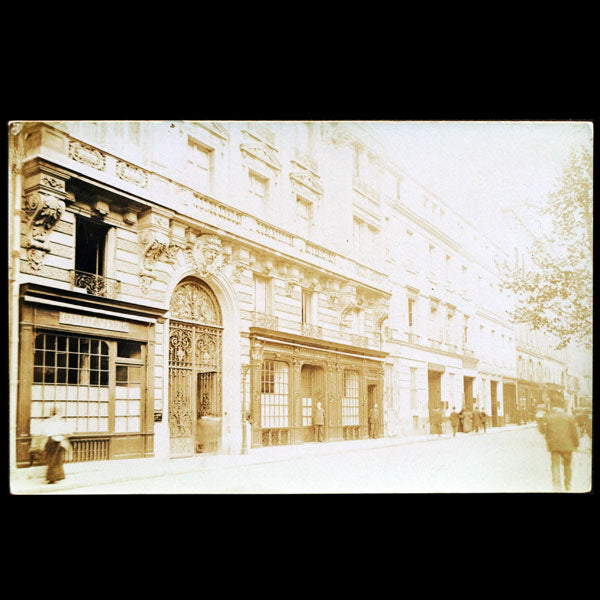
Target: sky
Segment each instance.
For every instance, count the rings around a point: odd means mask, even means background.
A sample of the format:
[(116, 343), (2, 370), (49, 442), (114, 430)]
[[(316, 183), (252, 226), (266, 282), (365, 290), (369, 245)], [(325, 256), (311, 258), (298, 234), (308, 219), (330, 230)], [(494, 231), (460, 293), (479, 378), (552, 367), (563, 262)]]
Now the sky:
[(528, 214), (523, 202), (544, 203), (559, 177), (572, 149), (582, 145), (592, 148), (593, 123), (560, 121), (516, 122), (489, 121), (485, 122), (388, 122), (370, 122), (370, 128), (376, 132), (392, 158), (428, 189), (472, 222), (476, 222), (493, 237), (500, 208), (512, 208), (519, 214)]

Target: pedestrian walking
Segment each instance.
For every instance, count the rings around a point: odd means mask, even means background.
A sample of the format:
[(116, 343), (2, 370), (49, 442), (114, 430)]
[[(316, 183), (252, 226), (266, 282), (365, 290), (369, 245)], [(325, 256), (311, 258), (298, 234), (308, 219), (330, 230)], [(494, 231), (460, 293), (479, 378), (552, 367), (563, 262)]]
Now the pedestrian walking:
[(455, 408), (456, 407), (452, 407), (452, 411), (449, 417), (450, 419), (451, 426), (452, 430), (453, 436), (454, 438), (458, 429), (460, 418), (458, 413), (456, 413)]
[(46, 439), (44, 446), (45, 456), (47, 464), (46, 480), (49, 484), (53, 484), (60, 480), (65, 479), (64, 467), (63, 466), (66, 453), (72, 453), (72, 448), (69, 439), (71, 433), (65, 419), (63, 419), (58, 409), (53, 408), (50, 417), (45, 420), (42, 424), (42, 431), (41, 436)]
[(369, 411), (368, 417), (369, 435), (370, 438), (375, 438), (379, 437), (379, 430), (381, 421), (377, 402), (374, 404)]
[(440, 407), (432, 409), (430, 414), (431, 428), (433, 434), (437, 434), (439, 438), (442, 433), (442, 411)]
[(463, 408), (463, 432), (468, 433), (472, 431), (473, 423), (473, 413), (468, 407), (465, 411)]
[(251, 449), (252, 443), (252, 418), (250, 413), (247, 413), (244, 422), (245, 440), (246, 444), (245, 445), (245, 451), (247, 452)]
[(324, 434), (323, 430), (324, 426), (324, 411), (319, 400), (315, 409), (313, 413), (313, 424), (315, 428), (315, 441), (324, 442)]
[(484, 410), (480, 410), (479, 412), (481, 423), (484, 433), (486, 432), (487, 428), (487, 422), (488, 418), (487, 415)]
[(564, 469), (564, 487), (566, 491), (570, 490), (572, 471), (571, 465), (572, 461), (572, 452), (579, 447), (579, 437), (575, 420), (572, 416), (565, 412), (563, 401), (557, 398), (551, 400), (551, 409), (541, 422), (540, 427), (545, 437), (548, 451), (550, 452), (553, 490), (557, 492), (561, 492), (561, 461)]
[(482, 424), (479, 410), (476, 407), (473, 412), (473, 428), (476, 433), (478, 433), (479, 429)]

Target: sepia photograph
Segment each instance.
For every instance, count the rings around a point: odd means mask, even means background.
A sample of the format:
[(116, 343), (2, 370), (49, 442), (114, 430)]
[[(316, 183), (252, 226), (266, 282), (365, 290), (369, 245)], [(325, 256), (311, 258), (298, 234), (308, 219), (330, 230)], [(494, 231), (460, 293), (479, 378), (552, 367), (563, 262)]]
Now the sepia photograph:
[(291, 120), (8, 120), (8, 449), (10, 495), (571, 494), (592, 494), (593, 161), (593, 120)]

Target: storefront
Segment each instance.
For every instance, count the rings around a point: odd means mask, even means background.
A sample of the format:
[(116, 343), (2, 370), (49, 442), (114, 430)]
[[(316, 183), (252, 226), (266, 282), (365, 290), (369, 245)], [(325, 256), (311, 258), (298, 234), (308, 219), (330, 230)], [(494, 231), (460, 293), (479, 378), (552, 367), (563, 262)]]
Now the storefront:
[(252, 446), (286, 445), (316, 441), (312, 417), (314, 409), (320, 402), (325, 414), (324, 441), (359, 439), (368, 437), (368, 411), (377, 404), (379, 414), (383, 415), (383, 361), (387, 353), (330, 342), (253, 327), (250, 331), (251, 362), (250, 375), (251, 394), (250, 411), (252, 423)]
[(23, 467), (31, 465), (30, 446), (32, 437), (41, 432), (43, 420), (55, 409), (65, 418), (72, 432), (73, 462), (153, 456), (154, 450), (154, 372), (149, 366), (154, 363), (154, 325), (160, 318), (160, 311), (149, 309), (141, 313), (100, 302), (104, 300), (66, 291), (27, 284), (22, 286), (20, 309), (20, 349), (19, 366), (20, 374), (17, 411), (17, 466)]

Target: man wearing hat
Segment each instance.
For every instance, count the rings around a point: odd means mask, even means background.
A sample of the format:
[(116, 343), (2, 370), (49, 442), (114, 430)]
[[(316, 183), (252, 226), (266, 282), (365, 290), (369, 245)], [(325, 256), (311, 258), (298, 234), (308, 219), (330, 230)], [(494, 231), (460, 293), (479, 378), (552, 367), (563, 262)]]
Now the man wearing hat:
[(561, 492), (561, 472), (560, 465), (562, 461), (564, 472), (564, 486), (566, 491), (570, 490), (572, 470), (571, 471), (572, 452), (579, 447), (579, 437), (575, 420), (572, 416), (567, 414), (564, 409), (564, 402), (558, 398), (552, 398), (550, 410), (540, 423), (540, 430), (545, 435), (547, 446), (551, 456), (551, 464), (553, 487), (555, 492)]

